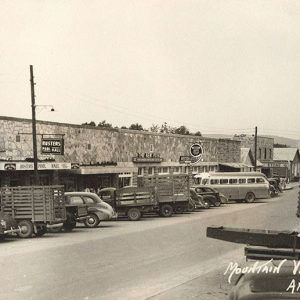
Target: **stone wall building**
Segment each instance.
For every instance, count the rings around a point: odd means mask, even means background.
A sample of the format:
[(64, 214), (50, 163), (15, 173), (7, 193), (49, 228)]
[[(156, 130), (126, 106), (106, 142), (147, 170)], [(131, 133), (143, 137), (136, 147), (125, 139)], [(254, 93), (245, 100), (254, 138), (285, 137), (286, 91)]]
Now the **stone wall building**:
[[(214, 171), (218, 170), (219, 163), (232, 163), (240, 161), (240, 142), (232, 140), (207, 138), (199, 136), (154, 133), (150, 132), (96, 127), (43, 121), (37, 121), (37, 144), (39, 164), (39, 172), (42, 184), (62, 183), (66, 185), (67, 189), (82, 189), (86, 187), (97, 188), (107, 186), (128, 185), (135, 184), (139, 176), (174, 173), (187, 173), (187, 164), (180, 162), (180, 157), (189, 156), (190, 146), (196, 143), (201, 144), (203, 151), (202, 160), (192, 165), (192, 171), (196, 173), (206, 171)], [(32, 123), (30, 119), (24, 119), (8, 117), (0, 117), (0, 163), (1, 185), (15, 185), (32, 184), (33, 179)], [(63, 147), (64, 152), (60, 152)]]

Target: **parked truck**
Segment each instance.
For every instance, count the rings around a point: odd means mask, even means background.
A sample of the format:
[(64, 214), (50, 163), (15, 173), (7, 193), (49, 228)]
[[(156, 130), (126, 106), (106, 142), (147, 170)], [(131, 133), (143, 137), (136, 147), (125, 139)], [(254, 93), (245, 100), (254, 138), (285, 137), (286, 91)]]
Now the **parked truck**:
[(158, 211), (161, 216), (168, 217), (172, 216), (173, 212), (181, 213), (185, 211), (192, 211), (194, 207), (192, 202), (190, 198), (190, 179), (189, 175), (185, 174), (170, 174), (166, 175), (147, 176), (143, 177), (138, 180), (138, 186), (152, 188), (155, 190), (156, 199), (158, 204)]
[(154, 190), (155, 189), (149, 188), (128, 187), (117, 189), (112, 187), (110, 188), (105, 188), (100, 190), (98, 194), (101, 199), (106, 202), (112, 206), (119, 216), (126, 216), (132, 221), (136, 221), (140, 219), (144, 213), (153, 212), (157, 207), (157, 203)]
[(9, 233), (16, 232), (20, 238), (29, 238), (34, 234), (37, 236), (41, 236), (46, 233), (47, 229), (58, 226), (66, 222), (66, 212), (64, 196), (64, 186), (53, 185), (55, 186), (30, 186), (4, 187), (0, 188), (0, 210), (2, 215), (7, 217), (2, 218), (2, 228), (4, 223), (7, 226), (6, 219), (10, 220), (9, 223), (11, 228), (3, 231)]

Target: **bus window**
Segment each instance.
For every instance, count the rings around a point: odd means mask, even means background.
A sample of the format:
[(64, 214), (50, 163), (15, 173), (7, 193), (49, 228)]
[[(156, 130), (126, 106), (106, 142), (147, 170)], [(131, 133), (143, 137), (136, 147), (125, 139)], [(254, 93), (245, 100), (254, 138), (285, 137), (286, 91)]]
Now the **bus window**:
[(256, 183), (265, 183), (265, 180), (262, 178), (256, 178)]
[(198, 185), (201, 184), (201, 177), (196, 177), (198, 178), (194, 178), (194, 184)]
[(229, 183), (232, 184), (237, 184), (238, 183), (237, 179), (229, 179)]
[(228, 184), (228, 179), (220, 179), (220, 184)]
[(247, 181), (247, 183), (251, 183), (249, 184), (255, 183), (255, 178), (248, 178)]
[(217, 179), (212, 179), (210, 180), (210, 184), (213, 184), (211, 185), (215, 184), (219, 184), (219, 180)]
[(202, 182), (203, 186), (204, 185), (208, 184), (209, 180), (207, 179), (203, 179)]
[(238, 180), (239, 184), (245, 184), (246, 183), (246, 179), (245, 178), (241, 178)]

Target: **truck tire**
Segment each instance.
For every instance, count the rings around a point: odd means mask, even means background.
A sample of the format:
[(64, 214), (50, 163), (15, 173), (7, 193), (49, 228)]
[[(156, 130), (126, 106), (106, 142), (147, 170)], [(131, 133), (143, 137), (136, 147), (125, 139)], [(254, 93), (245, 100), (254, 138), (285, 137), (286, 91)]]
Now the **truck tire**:
[(141, 211), (137, 208), (132, 208), (128, 210), (127, 215), (130, 221), (138, 221), (141, 217)]
[(175, 213), (178, 214), (182, 214), (184, 211), (184, 207), (182, 206), (177, 206), (175, 209)]
[(248, 192), (245, 197), (245, 202), (248, 203), (253, 203), (255, 201), (255, 197), (254, 193), (250, 192)]
[(63, 227), (64, 231), (69, 232), (73, 230), (76, 226), (76, 221), (74, 216), (73, 213), (69, 212), (68, 211), (66, 217), (66, 221), (63, 225)]
[(218, 200), (214, 202), (214, 206), (216, 207), (220, 207), (221, 206), (221, 202), (222, 201)]
[(18, 233), (18, 236), (21, 238), (28, 238), (32, 237), (33, 231), (33, 225), (31, 221), (25, 220), (23, 220), (19, 222), (18, 225), (21, 229), (21, 232)]
[(195, 210), (195, 205), (193, 203), (189, 203), (187, 208), (188, 212), (194, 212)]
[(93, 228), (97, 227), (100, 222), (100, 221), (97, 215), (95, 214), (90, 214), (86, 220), (85, 219), (84, 224), (87, 226), (85, 227)]
[(167, 204), (163, 204), (160, 209), (160, 215), (164, 217), (171, 217), (173, 213), (173, 209), (171, 205)]

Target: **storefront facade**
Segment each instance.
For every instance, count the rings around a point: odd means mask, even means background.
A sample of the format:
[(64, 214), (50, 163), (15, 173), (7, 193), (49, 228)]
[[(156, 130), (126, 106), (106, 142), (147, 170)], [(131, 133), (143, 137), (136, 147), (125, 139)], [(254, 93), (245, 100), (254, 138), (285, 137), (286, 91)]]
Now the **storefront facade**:
[[(240, 142), (235, 140), (206, 138), (200, 136), (164, 134), (148, 132), (85, 126), (79, 125), (39, 121), (37, 121), (37, 144), (40, 175), (49, 179), (44, 179), (45, 184), (60, 183), (65, 185), (67, 190), (82, 190), (86, 188), (96, 189), (109, 186), (116, 186), (135, 185), (139, 177), (158, 174), (181, 173), (187, 173), (189, 167), (193, 173), (209, 171), (217, 171), (220, 163), (240, 163)], [(33, 175), (32, 150), (31, 120), (7, 117), (0, 117), (0, 161), (3, 166), (0, 170), (1, 180), (0, 185), (25, 184), (31, 184)], [(191, 156), (190, 149), (194, 143), (200, 144), (204, 152), (196, 163), (191, 163), (182, 158)], [(4, 164), (17, 164), (15, 169), (5, 169)], [(27, 164), (27, 170), (17, 167), (18, 163), (23, 165)]]

